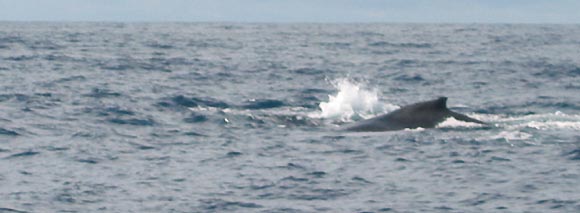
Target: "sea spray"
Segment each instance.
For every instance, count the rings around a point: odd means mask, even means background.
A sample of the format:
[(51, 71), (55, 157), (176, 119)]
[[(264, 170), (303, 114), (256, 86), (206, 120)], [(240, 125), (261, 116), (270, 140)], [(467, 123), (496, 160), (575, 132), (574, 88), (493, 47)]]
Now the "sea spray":
[(321, 111), (316, 117), (340, 121), (343, 122), (368, 118), (378, 114), (385, 113), (399, 108), (395, 105), (382, 103), (379, 98), (377, 89), (370, 89), (362, 83), (353, 81), (345, 78), (341, 78), (331, 82), (332, 84), (338, 91), (335, 95), (328, 95), (329, 99), (328, 102), (322, 102), (319, 104)]

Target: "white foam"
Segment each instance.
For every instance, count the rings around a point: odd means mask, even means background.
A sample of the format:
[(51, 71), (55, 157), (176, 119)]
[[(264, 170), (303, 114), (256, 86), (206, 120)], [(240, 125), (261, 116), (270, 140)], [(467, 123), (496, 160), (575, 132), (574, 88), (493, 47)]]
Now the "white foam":
[(519, 121), (542, 120), (547, 120), (551, 119), (576, 121), (580, 121), (580, 115), (571, 115), (558, 111), (552, 113), (534, 114), (530, 115), (518, 116), (513, 116), (511, 117), (503, 115), (488, 115), (490, 114), (482, 115), (477, 115), (483, 117), (486, 119), (494, 121), (503, 122)]
[(189, 107), (188, 110), (195, 112), (204, 112), (202, 111), (209, 112), (217, 112), (221, 110), (223, 111), (223, 109), (215, 107), (206, 107), (198, 106), (196, 107)]
[(426, 129), (424, 128), (419, 127), (417, 128), (406, 128), (402, 131), (418, 132), (423, 131)]
[(541, 122), (535, 121), (531, 121), (526, 124), (526, 127), (533, 128), (541, 130), (552, 129), (565, 129), (580, 130), (580, 122), (576, 121), (577, 122), (571, 121), (547, 121)]
[(534, 129), (539, 131), (562, 130), (580, 130), (580, 115), (572, 115), (557, 111), (558, 112), (518, 116), (494, 115), (482, 115), (476, 116), (477, 118), (494, 124), (503, 130), (501, 132), (488, 136), (488, 138), (495, 139), (502, 139), (509, 143), (516, 141), (524, 141), (527, 143), (533, 143), (534, 133), (538, 131), (529, 131), (529, 129)]
[(458, 120), (452, 117), (449, 118), (437, 125), (437, 128), (441, 128), (441, 127), (445, 128), (462, 127), (480, 127), (483, 125), (481, 124), (470, 122), (466, 122)]
[(504, 131), (500, 132), (491, 136), (491, 139), (503, 139), (509, 142), (510, 141), (528, 140), (533, 137), (532, 136), (531, 134), (519, 131)]
[(488, 116), (488, 119), (492, 120), (502, 126), (508, 129), (515, 129), (532, 128), (540, 130), (561, 129), (565, 129), (580, 130), (580, 115), (571, 115), (558, 111), (557, 112), (551, 113), (538, 114), (530, 115), (509, 117), (505, 116)]
[(344, 121), (348, 121), (371, 117), (377, 114), (384, 113), (398, 108), (397, 106), (383, 103), (378, 99), (378, 91), (375, 89), (368, 89), (362, 83), (354, 82), (348, 79), (339, 79), (332, 82), (333, 85), (338, 91), (336, 95), (329, 95), (329, 99), (328, 102), (321, 102), (319, 105), (321, 112), (311, 116), (314, 117), (337, 120)]

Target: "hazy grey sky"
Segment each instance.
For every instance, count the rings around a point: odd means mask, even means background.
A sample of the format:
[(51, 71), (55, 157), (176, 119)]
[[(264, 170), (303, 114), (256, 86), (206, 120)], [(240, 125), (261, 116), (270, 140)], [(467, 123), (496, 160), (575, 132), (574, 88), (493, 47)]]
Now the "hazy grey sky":
[(580, 23), (580, 0), (0, 0), (0, 20), (9, 21), (146, 21), (227, 22), (411, 22), (512, 23)]

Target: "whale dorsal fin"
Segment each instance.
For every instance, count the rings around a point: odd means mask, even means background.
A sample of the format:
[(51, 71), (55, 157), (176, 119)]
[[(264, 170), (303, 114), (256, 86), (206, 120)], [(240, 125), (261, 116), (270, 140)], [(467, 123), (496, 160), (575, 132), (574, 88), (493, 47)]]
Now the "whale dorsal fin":
[(446, 103), (448, 98), (446, 97), (439, 97), (439, 98), (433, 101), (433, 107), (439, 109), (446, 109), (447, 107)]
[(446, 102), (447, 102), (447, 97), (439, 97), (439, 98), (432, 100), (417, 103), (400, 108), (401, 111), (403, 111), (411, 113), (422, 112), (430, 112), (439, 111), (443, 112), (448, 110)]

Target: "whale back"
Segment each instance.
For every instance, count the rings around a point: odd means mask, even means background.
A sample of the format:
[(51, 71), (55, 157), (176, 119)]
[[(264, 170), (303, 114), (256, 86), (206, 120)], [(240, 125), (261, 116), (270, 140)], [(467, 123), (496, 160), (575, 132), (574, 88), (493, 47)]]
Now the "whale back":
[(416, 103), (411, 105), (405, 106), (382, 117), (383, 121), (392, 124), (396, 124), (404, 129), (405, 128), (433, 128), (439, 123), (443, 121), (450, 116), (449, 110), (446, 103), (448, 99), (445, 97), (441, 97), (434, 100)]
[(421, 128), (433, 128), (438, 124), (442, 122), (449, 117), (453, 117), (459, 120), (484, 124), (486, 123), (452, 111), (447, 108), (447, 97), (441, 97), (434, 100), (416, 103), (402, 107), (401, 108), (390, 113), (345, 126), (344, 130), (351, 131), (386, 131)]

